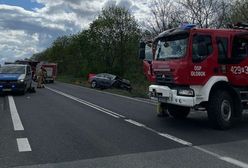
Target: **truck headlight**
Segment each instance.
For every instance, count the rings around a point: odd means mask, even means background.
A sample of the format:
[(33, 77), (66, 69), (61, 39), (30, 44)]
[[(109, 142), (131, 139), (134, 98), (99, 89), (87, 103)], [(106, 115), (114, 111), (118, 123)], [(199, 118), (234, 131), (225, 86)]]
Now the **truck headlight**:
[(177, 95), (181, 96), (185, 96), (194, 97), (194, 90), (192, 89), (178, 89), (177, 91)]

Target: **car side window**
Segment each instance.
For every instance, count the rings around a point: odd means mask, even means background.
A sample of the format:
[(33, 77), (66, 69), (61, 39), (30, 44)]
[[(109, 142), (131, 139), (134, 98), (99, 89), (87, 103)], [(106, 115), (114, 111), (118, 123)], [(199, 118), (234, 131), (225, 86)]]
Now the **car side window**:
[(192, 58), (193, 62), (200, 62), (204, 60), (206, 58), (211, 54), (212, 54), (213, 50), (212, 39), (210, 35), (194, 35), (193, 37), (192, 54)]
[(104, 77), (109, 80), (111, 80), (111, 76), (109, 75), (105, 75)]
[(98, 75), (95, 76), (99, 78), (103, 77), (103, 75), (102, 74), (98, 74)]

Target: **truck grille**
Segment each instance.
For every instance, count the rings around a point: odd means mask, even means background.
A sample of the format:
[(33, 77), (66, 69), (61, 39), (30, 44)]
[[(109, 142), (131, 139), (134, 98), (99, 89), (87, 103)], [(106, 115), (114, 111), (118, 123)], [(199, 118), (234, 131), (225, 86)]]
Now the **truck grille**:
[(157, 73), (156, 76), (156, 80), (157, 84), (173, 84), (174, 82), (173, 75), (172, 74), (167, 72), (166, 74), (162, 73)]

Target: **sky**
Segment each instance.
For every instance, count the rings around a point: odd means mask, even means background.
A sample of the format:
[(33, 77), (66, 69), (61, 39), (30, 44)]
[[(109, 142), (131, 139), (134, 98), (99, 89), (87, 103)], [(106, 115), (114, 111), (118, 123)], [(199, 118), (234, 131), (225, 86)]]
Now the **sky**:
[(150, 0), (0, 0), (0, 64), (17, 60), (28, 58), (34, 54), (42, 51), (49, 47), (56, 38), (60, 36), (74, 34), (88, 28), (91, 22), (96, 19), (102, 8), (114, 5), (127, 8), (135, 17), (138, 22), (142, 24), (149, 14), (150, 10), (149, 5)]

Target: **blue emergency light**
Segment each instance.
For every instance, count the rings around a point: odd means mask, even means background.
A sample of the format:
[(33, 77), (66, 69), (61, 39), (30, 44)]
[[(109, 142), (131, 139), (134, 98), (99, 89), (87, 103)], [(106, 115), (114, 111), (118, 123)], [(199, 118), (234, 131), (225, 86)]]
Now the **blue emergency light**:
[(3, 85), (0, 85), (0, 88), (3, 88)]
[(197, 26), (195, 25), (197, 24), (192, 24), (184, 23), (179, 27), (184, 30), (189, 30)]
[(12, 88), (15, 88), (15, 85), (12, 85)]

